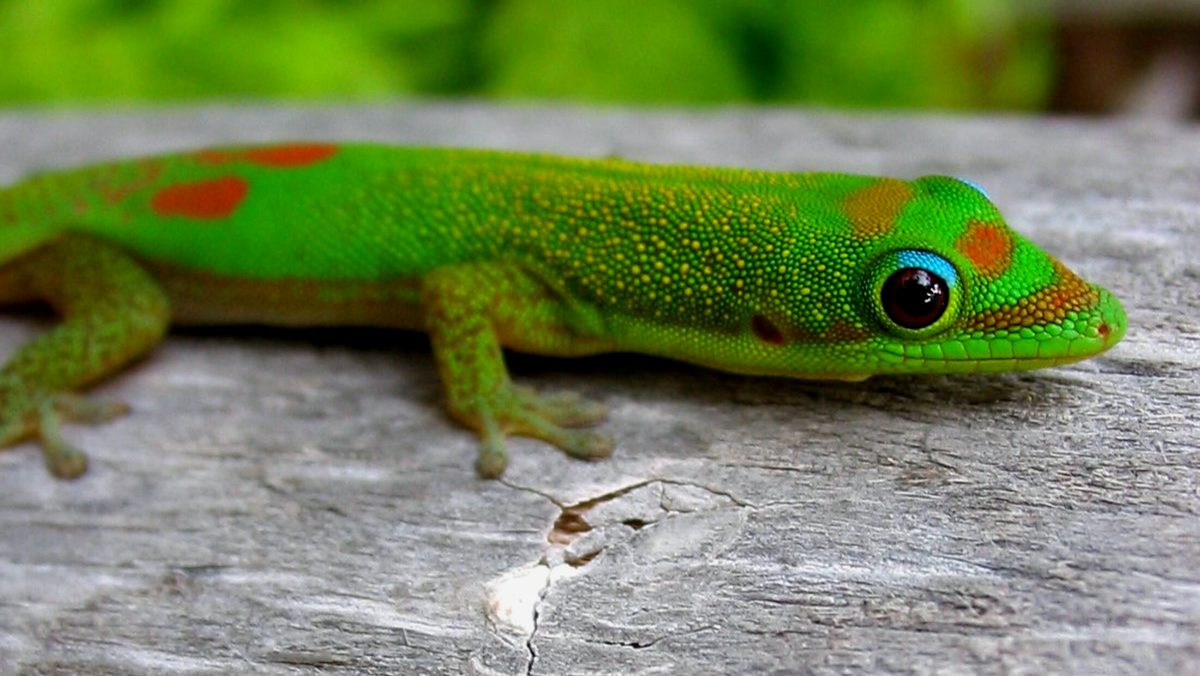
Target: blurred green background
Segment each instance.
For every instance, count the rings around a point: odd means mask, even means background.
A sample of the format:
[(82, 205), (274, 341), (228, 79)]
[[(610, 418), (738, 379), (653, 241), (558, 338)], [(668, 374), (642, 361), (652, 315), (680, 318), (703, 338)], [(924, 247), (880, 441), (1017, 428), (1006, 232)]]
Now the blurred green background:
[(78, 104), (244, 98), (365, 99), (403, 96), (488, 97), (634, 103), (799, 102), (858, 107), (1039, 108), (1047, 99), (1054, 65), (1047, 22), (1023, 2), (1001, 0), (0, 0), (0, 104)]
[(638, 104), (795, 103), (842, 107), (1043, 110), (1052, 105), (1063, 68), (1054, 19), (1045, 2), (1031, 0), (0, 0), (0, 105), (76, 105), (242, 99), (363, 100), (417, 96), (492, 98)]

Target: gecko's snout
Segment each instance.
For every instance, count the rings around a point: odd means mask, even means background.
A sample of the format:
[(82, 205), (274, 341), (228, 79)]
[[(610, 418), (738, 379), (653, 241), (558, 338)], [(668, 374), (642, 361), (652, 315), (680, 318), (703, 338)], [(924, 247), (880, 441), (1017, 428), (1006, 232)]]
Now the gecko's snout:
[(1081, 314), (1080, 321), (1076, 322), (1076, 336), (1070, 340), (1063, 364), (1094, 356), (1106, 351), (1122, 339), (1128, 326), (1128, 322), (1123, 308), (1118, 300), (1108, 291), (1095, 285), (1088, 285), (1096, 299), (1094, 304)]

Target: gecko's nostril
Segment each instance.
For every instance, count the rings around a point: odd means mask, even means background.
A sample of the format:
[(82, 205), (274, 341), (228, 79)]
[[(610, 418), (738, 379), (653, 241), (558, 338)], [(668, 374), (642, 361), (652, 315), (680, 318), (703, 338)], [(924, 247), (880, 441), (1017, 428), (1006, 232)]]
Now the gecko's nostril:
[(1108, 339), (1111, 333), (1111, 329), (1107, 323), (1102, 323), (1097, 327), (1097, 331), (1104, 340)]

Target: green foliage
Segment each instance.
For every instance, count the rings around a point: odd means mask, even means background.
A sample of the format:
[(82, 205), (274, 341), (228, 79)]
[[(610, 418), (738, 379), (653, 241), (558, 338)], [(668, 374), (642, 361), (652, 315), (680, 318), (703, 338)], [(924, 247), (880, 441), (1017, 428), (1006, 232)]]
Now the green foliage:
[(9, 0), (0, 3), (0, 52), (6, 55), (0, 86), (0, 101), (168, 100), (201, 97), (371, 97), (413, 91), (432, 79), (431, 74), (448, 68), (445, 53), (439, 63), (436, 49), (413, 49), (422, 40), (433, 39), (466, 23), (471, 8), (467, 0), (358, 0), (353, 2), (260, 0), (61, 0), (48, 2)]
[(1050, 85), (1050, 45), (1047, 32), (1022, 20), (1025, 10), (1011, 0), (858, 0), (851, 2), (822, 0), (799, 3), (785, 3), (781, 24), (787, 28), (776, 97), (785, 100), (804, 100), (835, 105), (956, 108), (973, 107), (1026, 108), (1041, 105)]
[(0, 0), (0, 103), (134, 101), (283, 97), (359, 99), (421, 94), (567, 99), (597, 102), (648, 102), (793, 101), (845, 106), (1029, 108), (1044, 103), (1053, 66), (1048, 25), (1022, 0), (495, 0)]
[(485, 31), (484, 60), (489, 66), (484, 90), (498, 95), (531, 98), (575, 98), (594, 101), (715, 101), (743, 99), (748, 93), (733, 52), (686, 3), (669, 0), (555, 0), (513, 0), (500, 4)]

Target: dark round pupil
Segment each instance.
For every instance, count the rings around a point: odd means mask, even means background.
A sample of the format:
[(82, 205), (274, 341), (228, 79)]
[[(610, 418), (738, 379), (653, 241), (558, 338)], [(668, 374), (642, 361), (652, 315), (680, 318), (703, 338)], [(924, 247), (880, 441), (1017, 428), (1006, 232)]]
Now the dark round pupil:
[(947, 285), (942, 278), (924, 269), (918, 268), (904, 268), (892, 274), (883, 286), (881, 300), (886, 314), (899, 326), (910, 329), (921, 329), (934, 323), (941, 317), (947, 307), (948, 295)]

